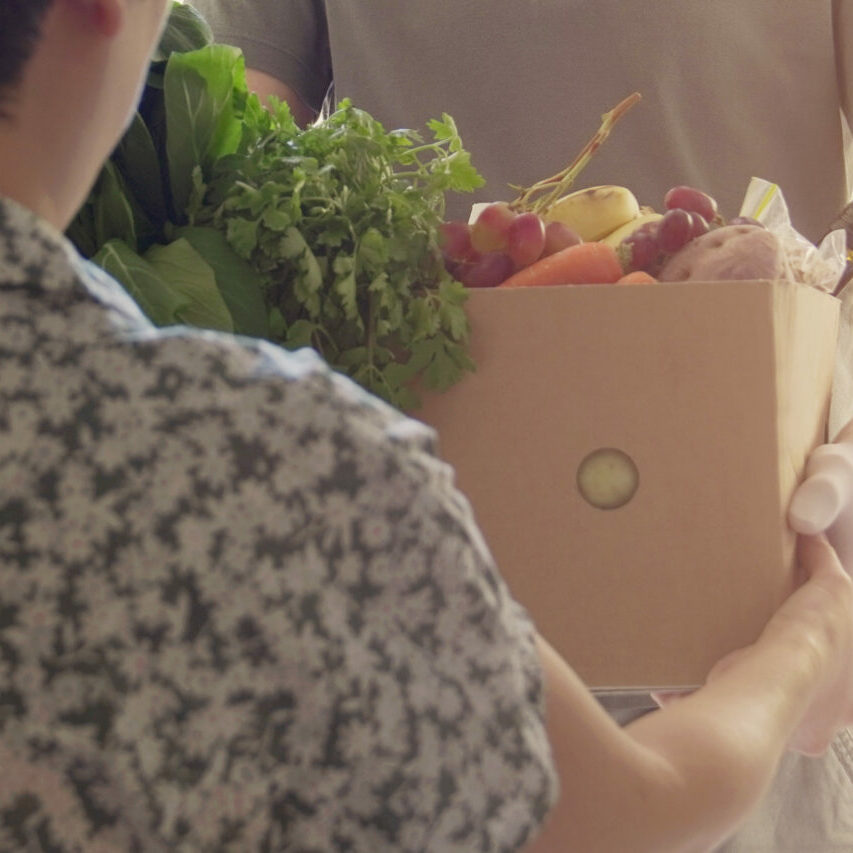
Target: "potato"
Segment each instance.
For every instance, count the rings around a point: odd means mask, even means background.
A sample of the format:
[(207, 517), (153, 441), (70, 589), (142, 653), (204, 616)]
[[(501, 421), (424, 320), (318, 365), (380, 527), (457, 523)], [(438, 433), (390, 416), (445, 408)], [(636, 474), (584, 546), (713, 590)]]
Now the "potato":
[(762, 227), (748, 224), (724, 225), (693, 240), (669, 258), (664, 264), (658, 277), (660, 281), (668, 282), (685, 281), (715, 281), (773, 279), (785, 277), (787, 270), (785, 254), (778, 238), (770, 231)]

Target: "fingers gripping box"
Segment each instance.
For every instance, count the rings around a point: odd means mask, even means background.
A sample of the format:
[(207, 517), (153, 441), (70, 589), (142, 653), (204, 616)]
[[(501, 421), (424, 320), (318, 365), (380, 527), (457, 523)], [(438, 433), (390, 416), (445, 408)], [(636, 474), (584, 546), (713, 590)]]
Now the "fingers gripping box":
[(753, 640), (793, 584), (795, 538), (785, 523), (786, 508), (812, 448), (824, 441), (837, 334), (838, 300), (824, 293), (786, 280), (474, 290), (468, 303), (476, 372), (443, 394), (428, 394), (416, 416), (438, 429), (440, 453), (456, 468), (458, 485), (467, 496), (502, 573), (539, 628), (593, 689), (697, 686), (720, 656)]

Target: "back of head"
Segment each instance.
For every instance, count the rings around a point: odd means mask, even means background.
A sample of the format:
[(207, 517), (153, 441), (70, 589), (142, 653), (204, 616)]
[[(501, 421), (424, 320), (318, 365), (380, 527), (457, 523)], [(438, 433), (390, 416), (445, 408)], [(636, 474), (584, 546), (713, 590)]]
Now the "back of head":
[(0, 118), (5, 115), (5, 107), (14, 86), (19, 80), (25, 65), (36, 45), (42, 20), (47, 10), (52, 4), (54, 0), (0, 0)]

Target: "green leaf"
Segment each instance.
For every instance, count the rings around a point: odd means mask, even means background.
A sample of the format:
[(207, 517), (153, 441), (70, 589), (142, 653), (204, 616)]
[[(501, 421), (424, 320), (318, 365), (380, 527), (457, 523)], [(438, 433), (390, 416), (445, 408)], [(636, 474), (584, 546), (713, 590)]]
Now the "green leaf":
[(269, 330), (270, 338), (274, 341), (284, 341), (287, 334), (287, 325), (282, 312), (280, 308), (276, 306), (269, 311)]
[(439, 289), (439, 296), (440, 302), (439, 313), (441, 325), (455, 341), (467, 341), (470, 331), (470, 323), (463, 306), (469, 296), (466, 289), (461, 283), (454, 280), (450, 280), (442, 283)]
[(172, 325), (178, 322), (178, 314), (187, 302), (153, 266), (135, 252), (121, 240), (111, 240), (104, 245), (91, 260), (120, 282), (151, 321), (158, 326)]
[(140, 113), (136, 112), (130, 125), (113, 154), (112, 159), (144, 212), (157, 227), (161, 228), (167, 220), (167, 213), (162, 172), (158, 155), (153, 139)]
[(461, 379), (465, 371), (458, 358), (458, 351), (448, 345), (442, 345), (436, 347), (432, 360), (424, 372), (424, 384), (426, 388), (442, 391), (450, 387)]
[(282, 257), (295, 262), (301, 271), (300, 281), (295, 288), (306, 294), (316, 294), (320, 290), (323, 280), (323, 275), (316, 257), (301, 232), (296, 227), (290, 227), (278, 242)]
[(296, 349), (304, 347), (311, 347), (313, 344), (313, 336), (317, 329), (317, 324), (304, 319), (296, 320), (287, 330), (285, 337), (285, 346), (289, 349)]
[(430, 301), (424, 298), (412, 300), (409, 309), (407, 319), (411, 326), (412, 341), (434, 337), (440, 326), (440, 317)]
[(272, 207), (267, 207), (264, 211), (261, 221), (263, 222), (264, 226), (274, 231), (285, 231), (289, 226), (293, 224), (293, 219), (288, 212)]
[(149, 86), (144, 91), (138, 110), (152, 140), (158, 158), (159, 170), (163, 177), (163, 192), (169, 206), (169, 216), (172, 217), (171, 198), (171, 190), (168, 179), (168, 167), (166, 145), (166, 120), (165, 97), (164, 92)]
[(395, 387), (392, 386), (392, 392), (389, 396), (389, 402), (403, 412), (413, 412), (420, 408), (422, 404), (421, 398), (410, 388), (405, 386)]
[(437, 119), (433, 119), (428, 122), (428, 126), (433, 133), (436, 140), (441, 141), (449, 140), (451, 151), (461, 150), (461, 142), (455, 121), (449, 114), (443, 113), (441, 120)]
[(190, 224), (196, 224), (199, 215), (203, 210), (205, 202), (205, 196), (208, 190), (208, 185), (205, 181), (202, 172), (201, 167), (197, 166), (193, 169), (192, 178), (192, 188), (190, 198), (187, 204), (186, 211), (186, 215)]
[(357, 346), (341, 353), (338, 357), (337, 361), (340, 366), (346, 368), (351, 368), (365, 363), (368, 359), (368, 348), (365, 346)]
[(93, 200), (90, 197), (80, 209), (72, 222), (66, 230), (66, 235), (84, 257), (91, 258), (95, 255), (99, 247), (96, 236)]
[(167, 131), (166, 144), (172, 195), (176, 213), (183, 216), (191, 195), (193, 169), (200, 165), (205, 173), (218, 158), (236, 151), (242, 138), (242, 126), (236, 111), (236, 99), (241, 90), (246, 91), (244, 59), (239, 49), (226, 45), (213, 44), (193, 52), (172, 54), (167, 64), (165, 76), (165, 96)]
[(447, 159), (446, 164), (448, 179), (442, 184), (448, 189), (463, 192), (471, 192), (483, 186), (486, 182), (473, 165), (471, 161), (470, 153), (466, 151), (457, 151)]
[(112, 162), (108, 161), (102, 170), (95, 186), (93, 205), (93, 211), (95, 230), (95, 238), (98, 245), (102, 245), (113, 239), (121, 240), (135, 251), (138, 247), (136, 223), (134, 212), (116, 168)]
[(214, 271), (184, 237), (166, 245), (154, 245), (145, 253), (144, 258), (170, 286), (183, 303), (175, 314), (180, 322), (197, 327), (232, 332), (234, 327), (232, 319), (225, 302), (217, 286)]
[(376, 228), (370, 227), (364, 233), (358, 243), (357, 253), (359, 266), (375, 269), (381, 269), (386, 265), (389, 259), (389, 251), (388, 242), (381, 232)]
[(226, 234), (228, 242), (240, 256), (247, 259), (251, 257), (258, 244), (258, 221), (240, 218), (227, 220)]
[(151, 60), (155, 63), (166, 62), (173, 52), (187, 52), (199, 49), (214, 42), (214, 37), (210, 27), (202, 15), (192, 6), (187, 3), (174, 1), (172, 5), (167, 22), (157, 48)]
[(262, 277), (232, 249), (225, 237), (220, 231), (210, 227), (188, 227), (177, 228), (174, 233), (176, 238), (185, 238), (214, 271), (217, 286), (226, 304), (233, 321), (233, 328), (236, 333), (259, 337), (267, 337), (269, 333), (268, 315), (264, 297), (264, 286)]
[(333, 269), (335, 276), (334, 291), (340, 298), (345, 317), (356, 322), (362, 328), (363, 322), (358, 310), (357, 299), (357, 288), (354, 259), (350, 256), (338, 255), (333, 262)]

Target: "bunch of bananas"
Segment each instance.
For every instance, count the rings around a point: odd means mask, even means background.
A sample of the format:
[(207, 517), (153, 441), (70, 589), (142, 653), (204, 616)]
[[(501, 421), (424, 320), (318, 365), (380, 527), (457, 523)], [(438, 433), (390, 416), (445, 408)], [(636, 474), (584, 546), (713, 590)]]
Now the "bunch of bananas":
[(632, 191), (626, 187), (614, 185), (602, 185), (582, 189), (569, 194), (555, 202), (541, 215), (546, 222), (561, 222), (576, 232), (585, 242), (596, 241), (603, 242), (615, 248), (629, 235), (643, 224), (661, 219), (663, 215), (647, 207), (641, 206)]

